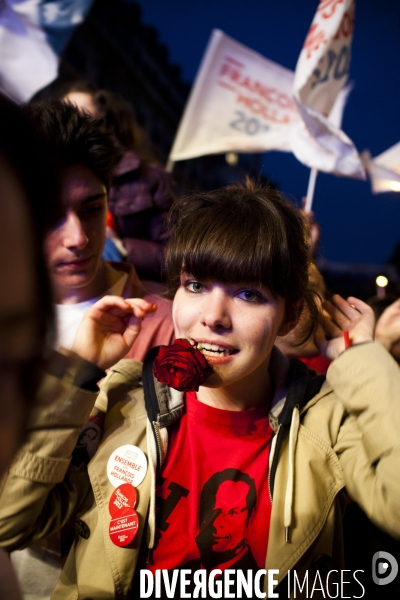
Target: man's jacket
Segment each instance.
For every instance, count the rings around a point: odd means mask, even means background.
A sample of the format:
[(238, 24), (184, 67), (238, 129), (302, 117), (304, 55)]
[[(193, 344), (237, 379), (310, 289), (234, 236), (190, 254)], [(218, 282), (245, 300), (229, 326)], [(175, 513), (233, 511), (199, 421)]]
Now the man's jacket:
[[(158, 465), (165, 457), (168, 445), (168, 427), (180, 417), (184, 408), (183, 395), (155, 381), (154, 387), (158, 401), (158, 414), (147, 402), (151, 415), (148, 419), (142, 384), (142, 365), (125, 359), (113, 367), (98, 394), (82, 389), (82, 363), (76, 359), (64, 373), (62, 367), (55, 368), (43, 384), (42, 398), (54, 397), (53, 402), (44, 401), (36, 409), (30, 421), (28, 438), (13, 464), (0, 492), (0, 543), (9, 552), (54, 533), (72, 518), (76, 522), (76, 538), (52, 599), (127, 599), (129, 595), (142, 537), (150, 549), (155, 542), (155, 485)], [(312, 398), (313, 381), (299, 376), (277, 349), (272, 354), (270, 368), (276, 391), (270, 418), (276, 433), (272, 446), (270, 463), (272, 510), (265, 569), (278, 569), (280, 598), (287, 597), (286, 577), (289, 569), (302, 581), (307, 571), (312, 581), (317, 570), (322, 578), (332, 569), (342, 569), (341, 521), (346, 488), (374, 522), (395, 537), (400, 538), (400, 369), (379, 343), (369, 343), (350, 348), (334, 361), (320, 390)], [(148, 463), (147, 475), (138, 487), (139, 532), (132, 547), (118, 548), (109, 538), (109, 499), (114, 488), (108, 480), (106, 468), (109, 457), (117, 448), (126, 444), (138, 446), (146, 455)], [(90, 415), (97, 418), (105, 416), (103, 439), (87, 470), (76, 471), (68, 467), (80, 430)], [(306, 597), (297, 590), (296, 598)], [(294, 405), (285, 410), (288, 400)]]

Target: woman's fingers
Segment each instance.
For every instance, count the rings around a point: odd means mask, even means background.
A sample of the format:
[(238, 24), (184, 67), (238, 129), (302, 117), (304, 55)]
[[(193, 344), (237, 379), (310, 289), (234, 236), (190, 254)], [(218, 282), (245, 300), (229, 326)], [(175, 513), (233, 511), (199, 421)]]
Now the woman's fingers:
[(126, 299), (125, 302), (129, 305), (132, 312), (134, 316), (140, 318), (144, 318), (145, 316), (154, 312), (157, 310), (157, 305), (150, 303), (143, 299)]
[(374, 317), (372, 309), (364, 302), (354, 297), (350, 297), (346, 300), (339, 295), (334, 295), (331, 302), (328, 301), (324, 303), (324, 310), (327, 315), (324, 320), (324, 330), (328, 339), (323, 339), (321, 335), (318, 336), (317, 344), (319, 349), (327, 358), (334, 359), (345, 349), (345, 345), (343, 337), (343, 331), (347, 330), (349, 332), (351, 344), (357, 344), (372, 341), (374, 329)]
[(157, 306), (141, 298), (127, 299), (117, 296), (105, 296), (95, 303), (92, 308), (100, 312), (109, 312), (114, 315), (123, 317), (133, 313), (136, 317), (143, 318), (148, 314), (157, 310)]
[(93, 305), (85, 314), (76, 334), (72, 348), (77, 354), (104, 369), (108, 368), (117, 362), (127, 353), (139, 334), (143, 318), (157, 309), (156, 305), (139, 298), (127, 300), (117, 296), (105, 296)]
[(332, 302), (326, 301), (324, 307), (332, 319), (342, 330), (347, 329), (360, 320), (365, 315), (368, 319), (372, 313), (372, 309), (364, 302), (354, 297), (350, 297), (346, 300), (338, 294), (332, 295)]

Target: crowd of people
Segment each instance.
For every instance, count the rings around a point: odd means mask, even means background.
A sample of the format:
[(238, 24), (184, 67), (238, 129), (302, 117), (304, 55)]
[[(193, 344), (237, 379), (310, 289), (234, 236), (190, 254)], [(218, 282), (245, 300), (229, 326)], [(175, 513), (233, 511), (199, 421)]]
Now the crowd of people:
[[(1, 272), (4, 290), (0, 297), (0, 434), (0, 598), (15, 600), (69, 599), (94, 600), (151, 597), (339, 597), (368, 597), (371, 576), (369, 560), (376, 551), (398, 552), (400, 533), (400, 298), (364, 301), (330, 294), (312, 259), (319, 232), (314, 220), (271, 187), (249, 180), (212, 191), (199, 191), (176, 199), (170, 175), (145, 155), (131, 106), (115, 94), (80, 82), (60, 89), (56, 98), (37, 98), (22, 107), (0, 97)], [(373, 530), (374, 547), (355, 562), (354, 506)], [(107, 238), (111, 244), (112, 261), (103, 253)]]

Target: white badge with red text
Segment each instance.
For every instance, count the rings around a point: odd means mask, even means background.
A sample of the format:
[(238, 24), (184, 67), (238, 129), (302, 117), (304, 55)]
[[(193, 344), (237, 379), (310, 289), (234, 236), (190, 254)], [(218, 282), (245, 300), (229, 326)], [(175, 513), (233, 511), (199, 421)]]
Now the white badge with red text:
[(137, 447), (133, 445), (125, 445), (116, 449), (111, 455), (108, 461), (107, 468), (107, 475), (110, 482), (115, 488), (124, 483), (128, 483), (136, 487), (142, 482), (146, 474), (147, 468), (147, 460), (145, 454)]

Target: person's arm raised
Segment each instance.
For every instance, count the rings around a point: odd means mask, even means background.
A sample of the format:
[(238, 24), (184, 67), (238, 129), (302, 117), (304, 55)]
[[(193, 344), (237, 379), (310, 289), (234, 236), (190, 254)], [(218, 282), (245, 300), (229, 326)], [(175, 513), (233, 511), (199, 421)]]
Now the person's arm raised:
[(142, 320), (150, 313), (155, 312), (157, 306), (142, 299), (125, 299), (115, 296), (105, 296), (98, 301), (89, 309), (85, 313), (74, 339), (71, 350), (88, 361), (96, 365), (101, 369), (106, 370), (116, 363), (128, 353), (140, 332)]
[(375, 331), (375, 340), (380, 342), (390, 353), (393, 345), (400, 340), (400, 299), (398, 299), (385, 309), (377, 321)]
[(324, 304), (324, 309), (330, 318), (325, 318), (324, 327), (325, 333), (328, 338), (326, 340), (321, 327), (318, 331), (316, 342), (319, 351), (328, 359), (333, 360), (341, 354), (345, 349), (345, 345), (343, 332), (347, 330), (349, 334), (351, 345), (355, 345), (367, 342), (373, 341), (374, 337), (374, 328), (375, 318), (372, 308), (362, 301), (354, 297), (350, 297), (346, 300), (339, 295), (333, 295), (332, 302), (326, 301)]

